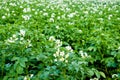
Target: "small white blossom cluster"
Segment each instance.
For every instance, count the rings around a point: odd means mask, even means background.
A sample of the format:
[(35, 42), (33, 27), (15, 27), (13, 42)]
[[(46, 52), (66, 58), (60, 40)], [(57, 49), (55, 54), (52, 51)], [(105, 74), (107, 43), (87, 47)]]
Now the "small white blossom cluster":
[(16, 43), (14, 42), (19, 41), (20, 44), (25, 44), (26, 46), (26, 48), (32, 46), (31, 41), (29, 39), (25, 40), (24, 38), (25, 36), (25, 32), (26, 34), (25, 30), (23, 30), (21, 29), (18, 34), (13, 34), (12, 37), (8, 38), (10, 39), (5, 40), (5, 43), (9, 45), (12, 43)]
[(30, 80), (30, 78), (31, 78), (35, 75), (31, 74), (26, 76), (25, 76), (23, 80)]
[(11, 3), (8, 5), (13, 6), (17, 6), (16, 3)]
[(43, 13), (43, 16), (48, 16), (48, 13)]
[(29, 8), (24, 8), (23, 11), (25, 13), (30, 12), (32, 10)]
[(49, 41), (55, 41), (55, 37), (54, 36), (50, 36), (49, 39)]
[(75, 13), (71, 13), (67, 16), (70, 18), (72, 18), (77, 14)]
[(67, 58), (68, 60), (69, 54), (65, 54), (65, 52), (64, 51), (60, 51), (59, 47), (56, 52), (56, 53), (53, 54), (54, 58), (55, 57), (54, 61), (56, 62), (59, 61), (67, 63), (68, 62)]
[(73, 48), (72, 50), (71, 46), (66, 46), (66, 48), (65, 46), (66, 50), (70, 51), (68, 52), (73, 52)]
[(92, 78), (94, 79), (89, 79), (92, 80), (100, 80), (97, 78)]
[(16, 34), (13, 34), (13, 36), (6, 40), (4, 41), (7, 43), (13, 43), (19, 39), (16, 37)]
[(54, 22), (54, 18), (51, 17), (49, 20), (49, 22)]
[(24, 37), (25, 35), (25, 30), (20, 30), (19, 36), (20, 35)]
[(26, 21), (30, 19), (31, 17), (31, 15), (22, 15), (22, 18)]
[(61, 41), (57, 39), (56, 41), (55, 39), (55, 47), (58, 48), (62, 46), (62, 41)]
[(55, 39), (55, 37), (54, 36), (50, 36), (49, 39), (49, 41), (54, 41), (55, 43), (55, 47), (56, 49), (62, 46), (62, 41), (58, 40), (60, 39)]
[(80, 54), (82, 58), (85, 58), (92, 57), (86, 53), (87, 52), (79, 51), (79, 55)]
[(57, 51), (52, 55), (56, 58), (54, 59), (55, 63), (57, 61), (67, 62), (66, 63), (68, 62), (67, 58), (68, 59), (70, 51), (71, 52), (73, 52), (73, 48), (72, 50), (71, 46), (67, 46), (64, 48), (68, 51), (67, 52), (63, 51), (60, 50), (60, 48), (62, 45), (62, 41), (61, 41), (57, 39), (56, 40), (54, 36), (50, 36), (49, 41), (54, 41), (55, 43), (55, 49), (57, 49)]

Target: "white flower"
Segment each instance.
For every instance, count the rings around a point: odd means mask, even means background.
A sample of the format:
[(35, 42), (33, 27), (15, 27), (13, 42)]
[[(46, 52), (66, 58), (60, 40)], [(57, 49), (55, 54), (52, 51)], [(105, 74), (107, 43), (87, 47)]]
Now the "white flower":
[(7, 16), (2, 16), (2, 19), (5, 19), (6, 17)]
[(70, 18), (74, 17), (74, 14), (72, 13), (67, 16)]
[(7, 42), (12, 43), (14, 43), (16, 41), (11, 38), (7, 40)]
[(43, 16), (48, 16), (48, 13), (43, 13)]
[(59, 26), (56, 26), (56, 29), (59, 29)]
[(78, 30), (79, 33), (82, 33), (82, 30)]
[(26, 76), (25, 75), (24, 80), (28, 80)]
[(66, 63), (68, 63), (68, 60), (65, 60)]
[(109, 15), (108, 18), (110, 20), (112, 16), (113, 15)]
[(27, 13), (25, 12), (30, 12), (32, 10), (29, 8), (25, 8), (24, 7), (23, 12)]
[(31, 16), (32, 15), (22, 15), (22, 18), (25, 20), (29, 20)]
[(92, 80), (100, 80), (97, 78), (92, 78), (94, 79), (89, 79)]
[(32, 45), (31, 42), (28, 46), (29, 47), (33, 46)]
[(13, 14), (15, 11), (12, 11)]
[(23, 8), (23, 6), (20, 6), (20, 8)]
[(99, 21), (103, 21), (105, 19), (102, 18), (98, 18)]
[(57, 60), (58, 59), (54, 59), (55, 63)]
[(32, 10), (33, 11), (35, 11), (34, 7)]
[(79, 55), (80, 54), (82, 58), (91, 57), (89, 56), (88, 55), (86, 52), (80, 51), (79, 51)]
[(55, 37), (54, 36), (50, 36), (49, 39), (49, 41), (55, 41)]
[(66, 11), (70, 11), (70, 8), (66, 8)]
[(65, 48), (69, 51), (73, 52), (72, 51), (74, 50), (70, 47), (72, 46), (66, 46)]
[(63, 57), (58, 60), (63, 61), (65, 60), (65, 59)]
[(88, 56), (86, 52), (84, 52), (84, 56), (87, 57)]
[(59, 56), (60, 51), (59, 48), (58, 48), (55, 54), (57, 55), (55, 56)]
[(88, 14), (88, 11), (84, 11), (84, 14)]
[(54, 19), (52, 18), (51, 17), (49, 21), (51, 22), (54, 22)]
[(51, 16), (53, 19), (55, 17), (55, 13), (52, 13)]
[(23, 40), (25, 39), (22, 37), (20, 37), (21, 42)]
[(25, 30), (20, 30), (20, 35), (25, 36)]
[(12, 37), (15, 38), (16, 38), (16, 35), (14, 33)]
[(16, 6), (16, 4), (15, 3), (11, 3), (8, 5), (12, 6)]
[(69, 25), (74, 25), (74, 22), (68, 22)]
[(16, 35), (14, 34), (13, 33), (12, 39), (15, 41), (19, 40), (18, 39)]
[(52, 55), (55, 57), (57, 57), (57, 55), (55, 54)]
[(9, 8), (5, 8), (7, 9), (5, 10), (9, 12)]
[(61, 53), (60, 51), (60, 56), (64, 56), (65, 54), (63, 50)]
[(56, 40), (56, 47), (58, 47), (62, 46), (62, 42), (60, 40)]
[(60, 16), (58, 16), (57, 18), (59, 21), (60, 17)]

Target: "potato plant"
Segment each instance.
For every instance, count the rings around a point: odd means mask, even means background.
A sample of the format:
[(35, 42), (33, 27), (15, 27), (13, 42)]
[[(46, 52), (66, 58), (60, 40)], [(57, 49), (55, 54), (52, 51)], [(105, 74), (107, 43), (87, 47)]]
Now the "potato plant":
[(0, 0), (0, 80), (119, 80), (120, 78), (120, 1), (118, 0), (61, 0)]

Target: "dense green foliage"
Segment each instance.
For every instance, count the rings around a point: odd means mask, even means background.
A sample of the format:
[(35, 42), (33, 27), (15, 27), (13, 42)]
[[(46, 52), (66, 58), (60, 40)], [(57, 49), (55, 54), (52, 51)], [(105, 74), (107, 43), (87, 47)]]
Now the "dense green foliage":
[(116, 1), (112, 2), (113, 1), (89, 0), (44, 0), (5, 0), (0, 2), (0, 79), (3, 80), (115, 80), (120, 79), (120, 1)]

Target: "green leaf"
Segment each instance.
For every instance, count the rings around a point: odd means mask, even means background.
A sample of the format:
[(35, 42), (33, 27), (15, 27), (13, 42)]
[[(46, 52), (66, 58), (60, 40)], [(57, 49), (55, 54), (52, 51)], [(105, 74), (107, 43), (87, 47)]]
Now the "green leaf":
[(15, 61), (19, 59), (19, 57), (14, 57), (11, 59), (11, 61)]
[[(3, 79), (4, 80), (8, 80), (8, 76), (5, 76)], [(2, 80), (2, 79), (1, 79), (1, 80)]]
[(99, 74), (98, 70), (94, 69), (93, 67), (92, 69), (97, 77), (98, 78), (100, 78), (100, 72)]
[(21, 58), (24, 62), (25, 62), (29, 60), (25, 57)]
[(104, 73), (100, 71), (101, 72), (99, 72), (102, 77), (105, 78), (106, 78), (106, 77)]
[(25, 62), (28, 61), (27, 58), (21, 58), (19, 61), (21, 67), (26, 67)]
[(20, 66), (22, 67), (26, 67), (26, 66), (24, 61), (20, 61)]
[(100, 78), (100, 73), (97, 71), (95, 71), (95, 76), (96, 74), (97, 78)]
[(23, 72), (23, 68), (22, 67), (18, 65), (16, 69), (17, 73), (18, 74), (22, 74)]
[(90, 70), (89, 69), (88, 74), (89, 76), (93, 76), (94, 75), (94, 71)]

